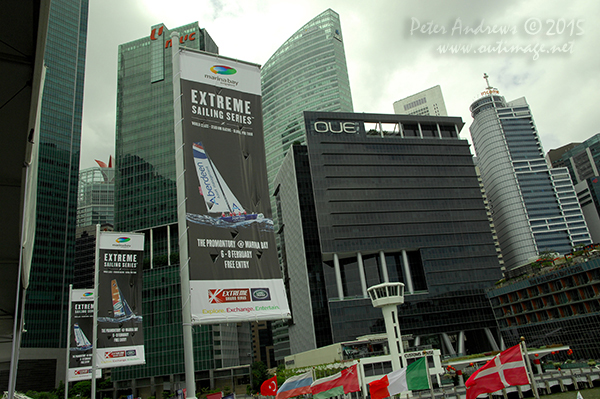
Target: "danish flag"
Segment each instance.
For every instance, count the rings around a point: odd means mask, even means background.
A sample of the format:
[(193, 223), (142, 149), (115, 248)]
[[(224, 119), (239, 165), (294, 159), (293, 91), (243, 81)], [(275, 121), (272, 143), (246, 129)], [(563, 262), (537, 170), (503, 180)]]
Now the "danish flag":
[(476, 399), (480, 394), (495, 392), (509, 386), (526, 385), (531, 384), (526, 369), (521, 349), (519, 344), (498, 354), (475, 372), (471, 376), (465, 384), (467, 390), (466, 395), (466, 399)]

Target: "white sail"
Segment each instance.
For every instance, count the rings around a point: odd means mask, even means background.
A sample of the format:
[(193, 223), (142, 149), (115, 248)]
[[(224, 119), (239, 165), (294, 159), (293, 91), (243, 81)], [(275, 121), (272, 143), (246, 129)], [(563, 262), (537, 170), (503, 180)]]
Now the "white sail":
[(91, 348), (91, 343), (87, 338), (77, 323), (75, 323), (73, 327), (74, 327), (74, 335), (76, 343), (78, 348)]
[(201, 142), (193, 143), (193, 152), (198, 178), (200, 184), (201, 192), (204, 198), (207, 208), (210, 213), (230, 214), (244, 214), (245, 211), (218, 171), (215, 166), (206, 153)]
[(118, 286), (116, 280), (111, 280), (111, 291), (112, 295), (113, 311), (114, 317), (122, 317), (126, 315), (124, 308), (123, 303)]

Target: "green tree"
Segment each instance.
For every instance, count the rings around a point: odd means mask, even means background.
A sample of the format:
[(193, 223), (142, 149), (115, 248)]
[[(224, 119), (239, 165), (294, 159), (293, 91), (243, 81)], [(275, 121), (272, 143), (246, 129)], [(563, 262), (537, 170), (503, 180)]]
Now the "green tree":
[(252, 392), (255, 393), (260, 392), (260, 388), (262, 383), (271, 377), (267, 373), (267, 369), (265, 364), (261, 361), (257, 361), (252, 364), (251, 368), (252, 378)]
[(75, 383), (71, 389), (70, 388), (69, 395), (70, 397), (74, 397), (79, 396), (83, 398), (90, 398), (91, 396), (91, 381), (82, 381)]

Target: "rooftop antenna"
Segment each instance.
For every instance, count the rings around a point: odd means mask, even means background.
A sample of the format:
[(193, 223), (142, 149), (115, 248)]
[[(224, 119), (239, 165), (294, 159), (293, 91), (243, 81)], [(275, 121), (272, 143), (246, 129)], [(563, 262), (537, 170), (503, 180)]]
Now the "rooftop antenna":
[(492, 88), (489, 83), (489, 79), (488, 81), (489, 75), (488, 77), (487, 73), (484, 73), (483, 77), (485, 80), (487, 85), (486, 89), (492, 89)]

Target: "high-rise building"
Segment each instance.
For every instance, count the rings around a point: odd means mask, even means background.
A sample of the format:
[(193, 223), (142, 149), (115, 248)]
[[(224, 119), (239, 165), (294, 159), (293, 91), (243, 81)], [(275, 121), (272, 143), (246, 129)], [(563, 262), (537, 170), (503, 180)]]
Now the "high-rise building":
[(97, 224), (114, 224), (114, 176), (115, 172), (112, 163), (106, 164), (102, 162), (100, 166), (90, 168), (80, 171), (79, 178), (79, 188), (77, 214), (77, 227), (94, 226)]
[(571, 252), (574, 246), (591, 244), (590, 236), (568, 172), (566, 168), (551, 169), (546, 162), (538, 134), (529, 105), (524, 98), (508, 102), (490, 84), (470, 108), (474, 120), (470, 129), (481, 172), (506, 267), (508, 269), (527, 263), (544, 252), (556, 252), (563, 254)]
[(75, 263), (73, 275), (73, 289), (84, 289), (94, 287), (96, 234), (96, 225), (101, 225), (101, 231), (112, 231), (114, 222), (114, 169), (112, 163), (112, 157), (110, 157), (109, 164), (96, 160), (99, 166), (90, 168), (80, 171), (77, 216)]
[(305, 143), (305, 135), (303, 111), (353, 112), (353, 108), (339, 14), (328, 9), (311, 20), (290, 37), (269, 59), (264, 65), (261, 72), (264, 128), (267, 168), (269, 186), (272, 192), (272, 184), (287, 151), (294, 142)]
[[(307, 110), (337, 112), (352, 112), (353, 108), (340, 19), (339, 15), (331, 9), (327, 9), (303, 26), (281, 45), (263, 66), (261, 72), (261, 81), (265, 146), (269, 189), (271, 194), (274, 188), (273, 183), (285, 155), (293, 143), (306, 143), (303, 112)], [(282, 322), (272, 322), (275, 359), (281, 362), (290, 352), (287, 328)], [(277, 213), (273, 212), (273, 222), (278, 225)], [(275, 212), (275, 202), (273, 197), (271, 201), (272, 208)], [(280, 258), (283, 253), (279, 250)]]
[[(146, 361), (146, 365), (115, 368), (111, 376), (119, 395), (150, 396), (163, 391), (172, 391), (185, 387), (185, 381), (178, 244), (179, 240), (177, 223), (174, 119), (173, 100), (171, 31), (161, 23), (151, 27), (148, 36), (119, 46), (116, 137), (115, 214), (115, 231), (134, 231), (146, 233), (142, 299)], [(231, 388), (246, 390), (242, 382), (248, 380), (248, 370), (235, 369), (251, 363), (251, 333), (249, 323), (196, 327), (193, 334), (197, 392), (203, 387), (213, 387), (217, 378), (226, 378)], [(215, 53), (219, 49), (206, 30), (194, 23), (172, 29), (180, 33), (180, 46)], [(223, 369), (213, 374), (212, 369)]]
[(600, 133), (598, 133), (581, 143), (571, 143), (557, 149), (548, 151), (547, 158), (554, 168), (561, 167), (566, 167), (569, 171), (574, 185), (590, 178), (600, 175)]
[(571, 143), (556, 149), (550, 150), (545, 157), (551, 162), (553, 168), (564, 167), (568, 169), (576, 191), (589, 230), (594, 243), (600, 242), (600, 186), (599, 182), (600, 172), (600, 132), (581, 143)]
[[(35, 200), (37, 196), (37, 179), (39, 139), (39, 114), (44, 75), (44, 58), (50, 10), (50, 0), (4, 2), (0, 19), (0, 88), (0, 128), (3, 133), (0, 137), (0, 152), (4, 163), (0, 171), (0, 208), (2, 212), (2, 228), (0, 232), (0, 262), (3, 282), (0, 294), (0, 308), (4, 310), (0, 322), (0, 333), (4, 339), (0, 340), (0, 390), (14, 392), (15, 386), (8, 383), (11, 366), (16, 366), (18, 358), (13, 356), (13, 342), (18, 344), (19, 330), (15, 337), (12, 332), (16, 322), (20, 325), (22, 318), (22, 295), (28, 282), (35, 231)], [(34, 373), (36, 385), (53, 387), (58, 381), (51, 375)], [(31, 360), (22, 360), (18, 366), (36, 372), (45, 366), (43, 361)], [(19, 389), (33, 387), (32, 378), (22, 371), (17, 381)], [(56, 358), (48, 361), (48, 368), (56, 368)]]
[(448, 116), (440, 85), (435, 86), (397, 101), (393, 103), (394, 113), (397, 114), (423, 115), (442, 116)]
[(37, 384), (30, 378), (24, 386), (20, 377), (17, 388), (32, 387), (41, 390), (49, 387), (40, 381), (48, 383), (52, 389), (64, 376), (64, 366), (69, 287), (72, 279), (75, 245), (75, 230), (81, 129), (88, 15), (88, 0), (55, 0), (50, 5), (44, 61), (46, 67), (39, 125), (39, 161), (37, 168), (36, 232), (32, 258), (30, 279), (25, 300), (25, 332), (22, 337), (22, 347), (19, 371), (23, 378), (29, 363), (37, 370)]
[(384, 282), (404, 282), (406, 303), (397, 309), (403, 334), (410, 335), (411, 346), (432, 345), (448, 355), (476, 353), (501, 347), (494, 317), (484, 290), (499, 280), (502, 276), (495, 246), (468, 142), (457, 137), (464, 123), (458, 117), (446, 117), (345, 113), (305, 112), (307, 145), (292, 145), (276, 178), (275, 195), (281, 225), (279, 232), (283, 257), (284, 279), (287, 285), (292, 313), (289, 335), (291, 354), (335, 343), (352, 341), (360, 336), (385, 333), (385, 325), (381, 309), (372, 307), (367, 288)]

